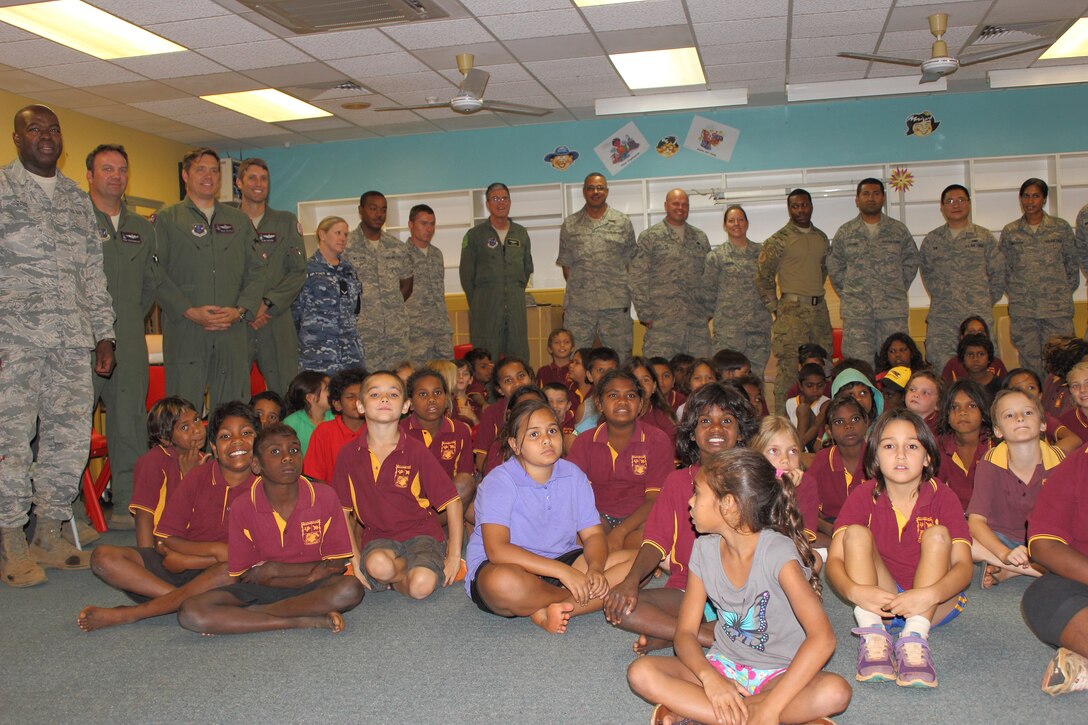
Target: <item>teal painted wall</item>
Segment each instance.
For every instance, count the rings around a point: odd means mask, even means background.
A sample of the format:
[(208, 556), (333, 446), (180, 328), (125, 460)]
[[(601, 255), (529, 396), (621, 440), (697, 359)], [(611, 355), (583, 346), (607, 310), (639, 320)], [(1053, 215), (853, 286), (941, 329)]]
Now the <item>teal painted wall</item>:
[[(739, 129), (741, 136), (728, 164), (685, 149), (667, 160), (651, 150), (663, 136), (674, 135), (683, 142), (695, 112), (453, 132), (263, 149), (253, 153), (267, 159), (273, 173), (272, 206), (293, 210), (299, 201), (352, 197), (372, 188), (391, 194), (481, 187), (497, 179), (512, 185), (577, 181), (602, 166), (592, 148), (629, 121), (633, 119), (652, 147), (614, 178), (643, 178), (784, 168), (797, 168), (1080, 151), (1088, 149), (1088, 85), (1072, 86), (725, 109), (698, 113)], [(928, 137), (906, 136), (905, 117), (929, 109), (941, 125)], [(561, 143), (581, 153), (579, 160), (565, 172), (556, 171), (541, 158)]]

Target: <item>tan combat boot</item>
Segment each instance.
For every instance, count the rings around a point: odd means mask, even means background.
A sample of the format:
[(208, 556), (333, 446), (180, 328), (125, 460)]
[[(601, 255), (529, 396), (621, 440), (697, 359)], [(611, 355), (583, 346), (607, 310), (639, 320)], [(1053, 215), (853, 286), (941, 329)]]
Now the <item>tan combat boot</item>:
[[(101, 534), (88, 523), (82, 521), (79, 517), (75, 517), (79, 538), (79, 542), (80, 546), (85, 546), (96, 541), (101, 538)], [(75, 538), (72, 533), (71, 525), (67, 522), (63, 522), (61, 529), (61, 535), (69, 544), (76, 545)]]
[(36, 524), (34, 538), (29, 548), (29, 554), (31, 558), (43, 567), (49, 567), (72, 570), (89, 568), (91, 551), (78, 551), (74, 546), (63, 539), (60, 532), (62, 522), (38, 516)]
[(0, 528), (0, 577), (9, 586), (21, 588), (37, 585), (47, 581), (47, 577), (43, 569), (29, 557), (26, 537), (21, 527)]

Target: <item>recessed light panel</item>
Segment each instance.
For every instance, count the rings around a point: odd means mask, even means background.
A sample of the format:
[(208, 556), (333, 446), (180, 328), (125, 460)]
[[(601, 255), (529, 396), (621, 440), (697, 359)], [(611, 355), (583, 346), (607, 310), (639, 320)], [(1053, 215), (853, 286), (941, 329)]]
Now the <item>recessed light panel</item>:
[(52, 0), (54, 1), (12, 6), (0, 8), (0, 20), (45, 38), (100, 59), (116, 59), (185, 51), (186, 48), (147, 31), (79, 0)]
[(625, 82), (630, 89), (662, 88), (702, 84), (706, 82), (697, 51), (694, 47), (615, 54), (609, 56)]
[(273, 123), (331, 116), (329, 112), (274, 89), (262, 89), (252, 91), (207, 95), (200, 96), (202, 99), (263, 121)]

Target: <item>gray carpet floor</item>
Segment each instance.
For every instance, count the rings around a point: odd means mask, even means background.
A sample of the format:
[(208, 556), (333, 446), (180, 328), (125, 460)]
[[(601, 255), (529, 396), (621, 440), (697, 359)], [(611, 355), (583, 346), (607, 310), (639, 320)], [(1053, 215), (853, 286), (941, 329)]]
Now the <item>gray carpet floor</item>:
[[(23, 591), (0, 586), (0, 650), (7, 661), (0, 665), (0, 722), (160, 723), (337, 722), (384, 723), (646, 723), (651, 708), (628, 689), (624, 672), (631, 659), (632, 635), (610, 628), (599, 614), (574, 620), (565, 636), (548, 635), (525, 620), (506, 620), (479, 612), (458, 584), (418, 603), (391, 593), (370, 595), (349, 615), (345, 632), (299, 631), (204, 638), (178, 628), (174, 616), (87, 634), (78, 631), (75, 617), (84, 604), (113, 605), (127, 601), (88, 572), (51, 572), (48, 584)], [(941, 685), (935, 690), (900, 689), (892, 683), (855, 686), (853, 702), (838, 723), (1088, 723), (1088, 693), (1051, 697), (1040, 692), (1039, 683), (1051, 650), (1037, 641), (1022, 623), (1018, 604), (1026, 582), (1015, 579), (983, 593), (975, 576), (966, 613), (931, 637)], [(828, 591), (824, 602), (840, 642), (829, 668), (853, 681), (856, 647), (849, 608)], [(131, 534), (107, 533), (104, 542), (122, 544), (131, 542)]]

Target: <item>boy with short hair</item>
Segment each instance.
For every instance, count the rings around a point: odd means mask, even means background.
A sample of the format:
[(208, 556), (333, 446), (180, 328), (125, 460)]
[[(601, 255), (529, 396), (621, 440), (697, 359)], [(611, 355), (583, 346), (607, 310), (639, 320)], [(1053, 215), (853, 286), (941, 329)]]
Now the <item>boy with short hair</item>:
[(713, 357), (713, 361), (720, 372), (720, 380), (725, 381), (743, 377), (751, 374), (751, 363), (745, 355), (737, 350), (723, 349), (716, 352)]
[[(400, 428), (400, 418), (410, 405), (399, 377), (380, 371), (364, 379), (359, 407), (366, 419), (366, 432), (344, 447), (334, 470), (333, 485), (344, 511), (351, 511), (362, 530), (359, 541), (352, 537), (352, 561), (356, 576), (366, 589), (393, 589), (416, 600), (426, 598), (439, 586), (447, 586), (463, 575), (461, 552), (464, 514), (462, 502), (449, 476), (423, 443), (406, 435)], [(437, 517), (440, 511), (447, 512), (448, 542)]]
[(989, 369), (994, 359), (994, 345), (987, 335), (976, 334), (963, 336), (958, 343), (957, 352), (957, 357), (967, 371), (968, 378), (978, 383), (994, 397), (1001, 388), (1001, 380)]
[[(620, 365), (620, 357), (614, 349), (602, 346), (592, 349), (585, 364), (587, 378), (591, 385), (595, 387), (597, 383), (609, 370), (618, 369)], [(599, 422), (599, 412), (594, 401), (594, 393), (591, 389), (590, 395), (586, 398), (582, 420), (578, 423), (575, 429), (576, 434), (595, 428)]]
[(826, 378), (822, 365), (810, 363), (801, 367), (797, 377), (801, 393), (786, 401), (785, 409), (790, 421), (797, 430), (802, 445), (808, 450), (815, 439), (821, 426), (824, 405), (831, 400), (824, 394), (826, 387)]
[(343, 612), (353, 609), (363, 599), (364, 589), (357, 578), (344, 575), (346, 565), (352, 554), (352, 543), (346, 519), (333, 490), (323, 483), (313, 482), (301, 475), (301, 448), (296, 432), (282, 423), (264, 428), (255, 439), (253, 471), (261, 477), (235, 499), (230, 508), (228, 531), (228, 570), (237, 583), (193, 597), (181, 605), (178, 617), (181, 627), (205, 634), (232, 634), (295, 628), (327, 628), (338, 634), (344, 628)]
[(749, 374), (728, 380), (726, 382), (734, 385), (744, 393), (752, 405), (757, 415), (757, 419), (761, 419), (769, 414), (769, 410), (765, 400), (763, 389), (765, 388), (763, 382), (757, 375)]
[(337, 415), (333, 420), (323, 422), (315, 428), (304, 456), (303, 471), (307, 477), (324, 482), (330, 481), (338, 454), (344, 445), (358, 436), (364, 425), (364, 420), (357, 405), (363, 380), (367, 377), (367, 370), (360, 368), (349, 368), (334, 374), (329, 383), (328, 399)]
[(556, 414), (558, 421), (559, 419), (564, 442), (564, 455), (568, 452), (575, 437), (574, 413), (571, 402), (569, 389), (560, 383), (548, 383), (542, 387), (549, 405)]
[(569, 387), (570, 383), (568, 374), (571, 360), (575, 346), (573, 334), (565, 328), (556, 328), (548, 335), (547, 346), (552, 362), (542, 366), (536, 371), (536, 384), (542, 388), (553, 381)]

